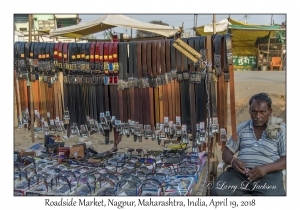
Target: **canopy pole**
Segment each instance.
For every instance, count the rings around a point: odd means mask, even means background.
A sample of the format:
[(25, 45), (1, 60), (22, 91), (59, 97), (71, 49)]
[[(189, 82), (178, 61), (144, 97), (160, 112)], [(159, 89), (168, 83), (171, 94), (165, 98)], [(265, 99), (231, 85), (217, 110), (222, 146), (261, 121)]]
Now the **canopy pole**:
[(217, 15), (213, 14), (213, 34), (216, 34), (216, 16)]

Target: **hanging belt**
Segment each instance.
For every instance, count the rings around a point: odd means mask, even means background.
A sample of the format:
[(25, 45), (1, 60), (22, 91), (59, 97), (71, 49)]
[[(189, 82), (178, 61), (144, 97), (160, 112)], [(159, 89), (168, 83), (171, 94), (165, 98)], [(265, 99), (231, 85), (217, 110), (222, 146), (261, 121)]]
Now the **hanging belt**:
[(149, 85), (148, 90), (149, 96), (148, 94), (149, 101), (148, 105), (149, 105), (150, 126), (152, 131), (155, 129), (155, 125), (154, 123), (155, 119), (154, 112), (154, 101), (153, 84), (153, 79), (152, 64), (151, 66), (152, 60), (152, 46), (151, 41), (147, 41), (146, 46), (146, 56), (148, 81)]
[[(180, 85), (178, 80), (177, 79), (177, 70), (178, 68), (180, 72), (181, 70), (181, 58), (180, 60), (176, 59), (176, 51), (173, 45), (174, 41), (174, 39), (172, 39), (170, 44), (171, 64), (171, 75), (173, 80), (172, 81), (172, 98), (174, 99), (172, 103), (174, 107), (174, 114), (173, 114), (175, 118), (174, 125), (175, 123), (175, 129), (176, 135), (177, 137), (181, 137), (181, 129), (182, 131), (181, 124), (181, 107), (180, 100)], [(178, 50), (177, 53), (180, 53)], [(179, 64), (180, 62), (180, 66)]]
[(143, 110), (145, 109), (145, 95), (143, 94), (144, 90), (141, 83), (142, 83), (143, 72), (142, 65), (142, 42), (137, 42), (136, 54), (137, 70), (137, 78), (138, 84), (136, 88), (135, 89), (135, 103), (136, 101), (135, 105), (137, 112), (136, 111), (137, 115), (136, 118), (139, 123), (140, 129), (140, 130), (137, 136), (138, 136), (139, 143), (140, 142), (142, 142), (143, 131), (145, 123), (144, 120), (144, 114)]
[(111, 128), (111, 124), (110, 122), (111, 118), (111, 114), (109, 104), (110, 104), (109, 91), (109, 86), (108, 88), (109, 80), (109, 70), (108, 57), (109, 43), (107, 42), (104, 43), (104, 48), (103, 52), (104, 54), (103, 58), (104, 64), (104, 72), (105, 76), (104, 81), (105, 87), (104, 85), (105, 105), (105, 118), (107, 119), (107, 123), (108, 123), (106, 127), (104, 127), (105, 133), (105, 143), (108, 144), (109, 142), (109, 135)]
[(110, 43), (110, 51), (111, 59), (112, 65), (111, 63), (112, 75), (112, 84), (114, 84), (110, 86), (111, 90), (113, 90), (114, 103), (111, 105), (114, 106), (115, 117), (116, 117), (114, 133), (114, 146), (117, 146), (120, 142), (122, 139), (121, 135), (119, 135), (120, 129), (120, 123), (121, 125), (120, 119), (119, 104), (123, 97), (119, 98), (117, 88), (119, 67), (118, 60), (118, 43), (116, 42), (112, 42), (114, 43)]
[[(138, 55), (137, 50), (138, 52), (138, 45), (139, 47), (141, 46), (139, 42), (139, 45), (138, 42), (135, 42), (133, 46), (132, 52), (133, 66), (133, 77), (134, 85), (133, 83), (134, 89), (134, 108), (135, 108), (134, 112), (133, 119), (135, 123), (134, 132), (134, 141), (137, 141), (138, 138), (140, 142), (141, 141), (140, 134), (140, 124), (144, 123), (143, 122), (139, 122), (140, 108), (140, 95), (139, 93), (140, 91), (137, 85), (138, 77), (139, 79), (140, 71), (142, 69), (138, 69), (138, 64), (140, 67), (140, 59), (141, 59)], [(138, 61), (139, 58), (139, 63)]]
[[(195, 104), (195, 88), (194, 83), (198, 83), (195, 80), (195, 67), (193, 63), (190, 63), (190, 82), (189, 86), (190, 102), (191, 121), (192, 139), (193, 143), (197, 142), (196, 141), (196, 115), (193, 113), (196, 113)], [(188, 41), (189, 46), (190, 46), (193, 48), (195, 48), (195, 39), (197, 38), (190, 37)]]
[[(208, 79), (207, 93), (209, 94), (209, 100), (210, 98), (209, 105), (210, 111), (207, 115), (209, 125), (208, 134), (209, 138), (208, 139), (209, 143), (207, 144), (211, 145), (209, 147), (210, 155), (212, 155), (213, 143), (214, 138), (214, 133), (212, 132), (212, 128), (214, 124), (212, 116), (216, 115), (216, 107), (214, 108), (215, 103), (213, 101), (216, 96), (215, 93), (215, 80), (215, 76), (211, 66), (210, 65), (207, 69)], [(210, 63), (212, 60), (213, 49), (212, 46), (212, 36), (207, 36), (206, 43), (207, 52), (206, 50), (207, 59), (207, 63)]]
[[(218, 92), (219, 97), (217, 97), (216, 89), (216, 85), (219, 76), (220, 77), (222, 75), (221, 68), (221, 62), (220, 49), (221, 45), (222, 35), (216, 35), (213, 41), (214, 57), (214, 63), (213, 61), (215, 71), (212, 75), (211, 87), (212, 105), (212, 133), (214, 134), (219, 133), (219, 125), (218, 118), (223, 118), (223, 116), (218, 115), (218, 113), (221, 114), (219, 109), (219, 112), (218, 110), (219, 105), (219, 101), (223, 100), (220, 98), (219, 91)], [(217, 143), (219, 139), (218, 140), (219, 135), (216, 135), (217, 139)], [(218, 86), (220, 86), (219, 84), (218, 82)], [(218, 104), (217, 102), (218, 99)]]
[[(144, 97), (143, 100), (143, 109), (142, 114), (144, 117), (144, 133), (145, 139), (152, 138), (153, 130), (152, 132), (151, 122), (151, 118), (153, 118), (153, 114), (151, 117), (150, 105), (151, 107), (150, 103), (153, 103), (153, 97), (151, 100), (150, 95), (150, 90), (152, 90), (153, 89), (149, 87), (149, 83), (147, 79), (147, 78), (151, 76), (148, 74), (148, 70), (147, 55), (148, 57), (147, 51), (148, 51), (147, 47), (150, 46), (150, 61), (151, 59), (151, 47), (150, 43), (148, 46), (148, 42), (142, 42), (142, 77), (141, 82), (142, 94), (140, 94)], [(148, 64), (151, 65), (151, 63)], [(153, 123), (154, 125), (154, 120)]]
[(169, 122), (169, 107), (168, 94), (169, 90), (168, 88), (167, 81), (166, 76), (167, 78), (166, 71), (166, 50), (165, 41), (163, 40), (161, 41), (160, 42), (160, 46), (161, 52), (160, 56), (161, 64), (161, 74), (162, 86), (160, 87), (162, 94), (161, 100), (163, 104), (163, 121), (160, 123), (168, 124)]
[[(134, 121), (135, 116), (134, 95), (134, 81), (133, 77), (134, 67), (134, 59), (133, 61), (134, 55), (134, 51), (136, 48), (136, 42), (129, 42), (129, 62), (128, 81), (128, 86), (129, 90), (128, 91), (129, 95), (128, 100), (128, 122), (130, 127), (131, 133), (134, 133), (135, 119)], [(136, 137), (134, 139), (136, 142)]]
[[(183, 82), (184, 86), (185, 100), (184, 107), (182, 107), (182, 109), (185, 108), (186, 110), (186, 119), (187, 133), (191, 133), (192, 132), (191, 123), (191, 116), (190, 103), (189, 86), (189, 80), (188, 63), (188, 59), (187, 57), (183, 55)], [(185, 43), (187, 43), (188, 39), (186, 38), (182, 39)]]
[(151, 43), (151, 48), (152, 52), (151, 56), (152, 64), (152, 69), (153, 81), (154, 99), (154, 109), (155, 123), (156, 129), (159, 128), (159, 108), (159, 95), (158, 91), (157, 76), (157, 65), (156, 67), (157, 60), (156, 56), (157, 52), (157, 42), (153, 41)]
[(213, 40), (214, 56), (214, 68), (216, 72), (216, 76), (218, 77), (217, 90), (217, 113), (220, 132), (216, 133), (216, 143), (217, 141), (219, 145), (221, 145), (220, 138), (220, 134), (222, 129), (224, 129), (224, 123), (225, 119), (224, 114), (224, 102), (225, 104), (224, 97), (224, 77), (222, 73), (222, 69), (221, 62), (223, 60), (223, 56), (220, 51), (221, 49), (221, 42), (223, 39), (223, 35), (216, 35), (214, 41)]
[(100, 73), (100, 59), (99, 55), (100, 51), (100, 42), (97, 42), (95, 45), (95, 53), (94, 58), (95, 58), (94, 62), (95, 61), (94, 63), (95, 69), (94, 73)]
[(231, 116), (232, 133), (232, 137), (234, 141), (237, 141), (236, 124), (236, 120), (235, 101), (235, 97), (234, 78), (234, 73), (232, 57), (233, 58), (232, 50), (232, 46), (230, 34), (226, 34), (224, 35), (225, 39), (225, 44), (226, 48), (225, 49), (227, 56), (225, 57), (227, 61), (227, 65), (229, 70), (229, 78), (227, 76), (227, 72), (224, 72), (225, 80), (226, 83), (229, 79), (230, 78), (230, 98)]
[(168, 107), (169, 113), (168, 118), (169, 116), (169, 121), (173, 123), (175, 122), (175, 99), (174, 86), (175, 82), (176, 81), (172, 80), (171, 66), (171, 54), (170, 41), (168, 38), (166, 41), (165, 39), (165, 44), (166, 62), (166, 75), (168, 90)]
[[(127, 102), (125, 96), (126, 92), (124, 90), (124, 86), (120, 88), (120, 84), (124, 82), (124, 75), (123, 71), (124, 71), (126, 67), (124, 66), (127, 65), (127, 61), (126, 56), (127, 56), (126, 49), (126, 43), (119, 43), (118, 53), (119, 57), (118, 82), (119, 82), (118, 87), (119, 106), (120, 119), (121, 123), (124, 123), (125, 121), (124, 117), (125, 113), (125, 111), (127, 115), (127, 110), (125, 109), (126, 103)], [(121, 134), (122, 135), (123, 135), (122, 131)]]

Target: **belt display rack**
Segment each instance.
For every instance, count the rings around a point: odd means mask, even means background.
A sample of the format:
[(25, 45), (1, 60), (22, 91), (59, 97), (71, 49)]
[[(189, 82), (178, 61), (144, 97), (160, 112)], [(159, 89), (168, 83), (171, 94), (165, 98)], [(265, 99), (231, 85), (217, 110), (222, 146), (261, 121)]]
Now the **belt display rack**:
[(35, 119), (47, 135), (52, 131), (64, 132), (68, 135), (88, 136), (98, 133), (105, 136), (105, 143), (109, 144), (109, 135), (113, 135), (115, 147), (122, 140), (122, 136), (133, 137), (134, 142), (141, 142), (145, 139), (151, 139), (159, 144), (174, 140), (178, 143), (170, 149), (180, 149), (191, 143), (193, 152), (208, 151), (210, 156), (216, 143), (224, 150), (227, 139), (227, 131), (228, 112), (230, 109), (231, 131), (234, 140), (236, 140), (236, 127), (232, 44), (230, 34), (149, 41), (115, 42), (61, 43), (15, 42), (14, 49), (15, 88), (17, 104), (17, 114), (19, 127), (31, 127), (29, 108), (27, 83), (30, 82), (33, 86), (34, 111)]

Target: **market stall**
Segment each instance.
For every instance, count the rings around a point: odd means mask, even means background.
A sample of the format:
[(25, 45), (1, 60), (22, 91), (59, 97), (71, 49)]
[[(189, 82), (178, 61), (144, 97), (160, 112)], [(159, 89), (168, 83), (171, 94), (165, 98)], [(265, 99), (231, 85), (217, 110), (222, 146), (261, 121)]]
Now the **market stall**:
[[(216, 155), (216, 146), (224, 149), (227, 139), (227, 120), (231, 119), (232, 135), (236, 141), (233, 59), (231, 38), (230, 34), (220, 35), (136, 42), (64, 43), (16, 42), (14, 46), (15, 70), (15, 85), (17, 104), (17, 116), (19, 120), (19, 128), (40, 129), (44, 135), (44, 143), (36, 144), (15, 153), (15, 195), (67, 195), (71, 196), (82, 195), (122, 195), (135, 196), (139, 195), (178, 196), (194, 195), (204, 190), (203, 186), (211, 177), (211, 172), (216, 171), (217, 160)], [(61, 137), (77, 136), (86, 139), (95, 134), (104, 136), (106, 145), (112, 137), (114, 148), (107, 151), (97, 151), (92, 147), (83, 143), (66, 146)], [(151, 140), (164, 145), (162, 150), (156, 151), (117, 147), (125, 136), (133, 138), (132, 144)], [(230, 115), (226, 114), (230, 109)]]

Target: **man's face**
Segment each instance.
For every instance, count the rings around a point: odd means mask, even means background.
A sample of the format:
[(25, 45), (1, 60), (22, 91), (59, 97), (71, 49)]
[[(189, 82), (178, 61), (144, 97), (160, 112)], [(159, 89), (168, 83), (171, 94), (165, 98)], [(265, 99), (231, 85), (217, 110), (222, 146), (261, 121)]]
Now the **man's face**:
[(250, 115), (254, 125), (257, 126), (264, 126), (267, 121), (271, 115), (272, 113), (272, 108), (269, 109), (267, 103), (263, 101), (260, 101), (254, 100), (249, 109)]

